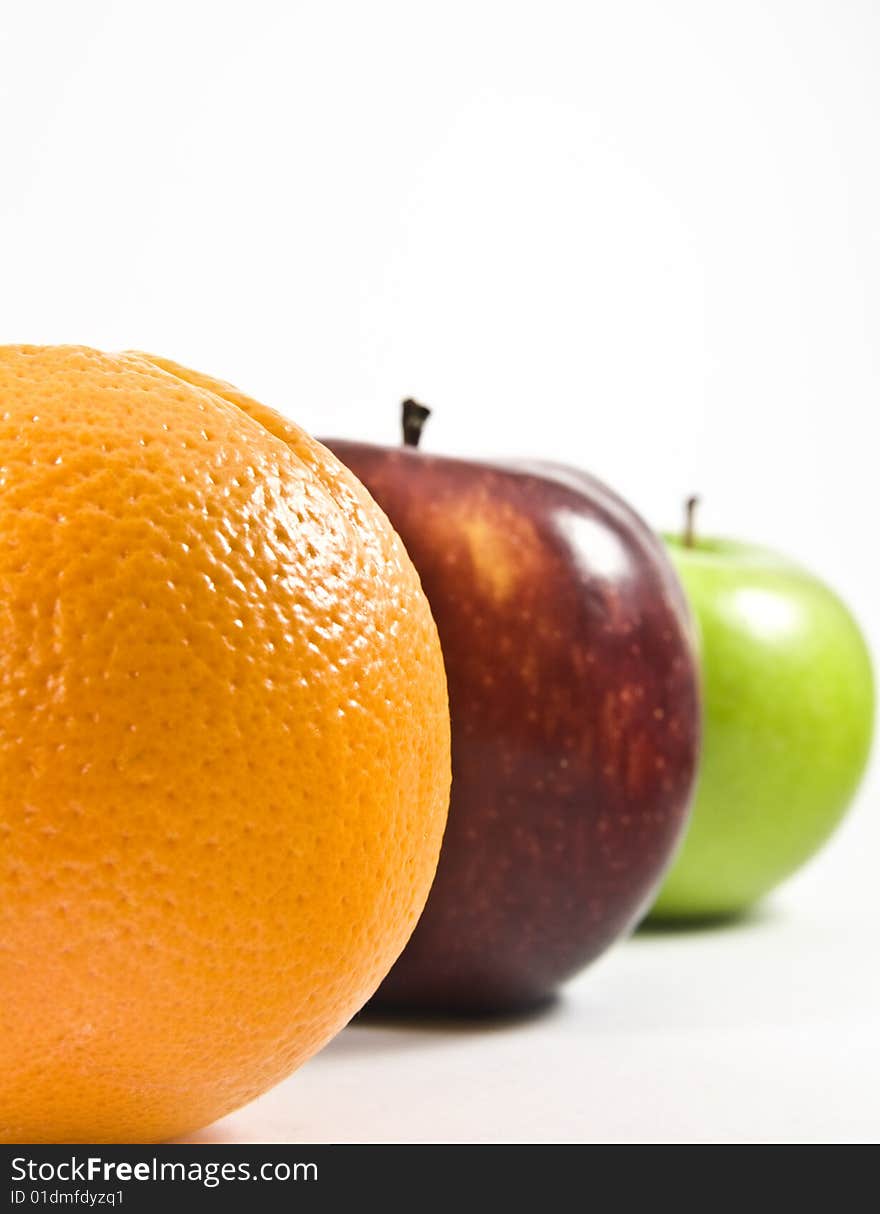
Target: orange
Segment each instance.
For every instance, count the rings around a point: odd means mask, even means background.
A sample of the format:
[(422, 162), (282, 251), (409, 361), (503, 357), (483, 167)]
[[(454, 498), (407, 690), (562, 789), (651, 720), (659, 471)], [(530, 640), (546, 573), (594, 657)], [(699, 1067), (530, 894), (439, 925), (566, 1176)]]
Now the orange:
[(402, 544), (370, 496), (327, 450), (289, 422), (226, 385), (143, 354), (109, 355), (77, 347), (0, 347), (0, 1141), (12, 1142), (157, 1141), (203, 1125), (260, 1094), (319, 1049), (369, 997), (401, 950), (424, 904), (436, 865), (446, 813), (450, 773), (448, 712), (442, 657), (429, 607)]

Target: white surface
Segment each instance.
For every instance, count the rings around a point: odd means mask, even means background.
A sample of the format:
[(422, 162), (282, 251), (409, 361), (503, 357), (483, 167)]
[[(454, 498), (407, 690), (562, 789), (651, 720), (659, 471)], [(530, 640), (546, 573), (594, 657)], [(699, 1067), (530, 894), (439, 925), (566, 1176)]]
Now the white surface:
[(603, 475), (658, 525), (675, 525), (686, 493), (704, 493), (704, 528), (765, 542), (800, 557), (839, 586), (867, 624), (880, 619), (880, 587), (874, 563), (880, 390), (880, 157), (876, 153), (880, 89), (880, 6), (870, 0), (621, 1), (297, 2), (45, 0), (4, 7), (0, 19), (0, 334), (4, 340), (85, 341), (111, 350), (139, 345), (232, 380), (315, 431), (397, 441), (398, 400), (413, 393), (437, 408), (425, 441), (433, 450), (560, 456)]
[[(875, 152), (880, 96), (880, 7), (871, 0), (748, 0), (728, 5), (692, 0), (600, 2), (290, 3), (155, 0), (151, 5), (45, 2), (4, 6), (0, 18), (0, 340), (82, 341), (107, 348), (146, 347), (229, 379), (316, 431), (395, 441), (399, 398), (416, 393), (436, 408), (425, 442), (432, 450), (562, 457), (607, 478), (657, 525), (674, 525), (686, 493), (704, 493), (703, 529), (767, 543), (800, 558), (842, 591), (880, 651), (877, 458), (880, 447), (880, 159)], [(352, 1028), (291, 1082), (222, 1131), (267, 1137), (476, 1139), (858, 1137), (876, 1132), (878, 990), (875, 858), (880, 852), (876, 797), (866, 797), (832, 849), (780, 897), (768, 922), (711, 936), (637, 938), (571, 987), (559, 1012), (543, 1021), (476, 1034)]]
[(556, 1007), (533, 1020), (484, 1024), (351, 1025), (297, 1074), (260, 1100), (188, 1140), (203, 1143), (442, 1142), (802, 1143), (875, 1142), (880, 1138), (880, 974), (877, 959), (876, 854), (859, 855), (859, 844), (871, 845), (877, 791), (867, 790), (853, 816), (826, 853), (751, 920), (722, 929), (671, 933), (643, 932), (619, 946), (569, 986)]

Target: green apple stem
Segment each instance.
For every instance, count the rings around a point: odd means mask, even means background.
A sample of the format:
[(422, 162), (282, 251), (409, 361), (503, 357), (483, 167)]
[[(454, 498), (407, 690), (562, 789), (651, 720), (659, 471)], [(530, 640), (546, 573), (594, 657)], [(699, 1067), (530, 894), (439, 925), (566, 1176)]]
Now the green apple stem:
[(402, 402), (402, 424), (404, 445), (413, 448), (418, 447), (424, 425), (431, 413), (431, 409), (409, 398)]
[(699, 496), (693, 495), (686, 500), (685, 507), (685, 521), (682, 536), (682, 543), (684, 547), (690, 549), (695, 546), (695, 521), (696, 511), (700, 501)]

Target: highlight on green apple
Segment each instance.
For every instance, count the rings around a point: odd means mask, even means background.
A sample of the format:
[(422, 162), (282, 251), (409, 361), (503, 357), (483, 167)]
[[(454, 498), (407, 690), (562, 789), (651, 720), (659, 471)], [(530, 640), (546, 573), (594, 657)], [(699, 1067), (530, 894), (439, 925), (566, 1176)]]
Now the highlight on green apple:
[(849, 609), (828, 586), (799, 565), (774, 552), (735, 541), (697, 537), (693, 523), (697, 498), (690, 498), (683, 534), (663, 536), (692, 606), (698, 629), (703, 701), (703, 747), (695, 801), (687, 833), (650, 913), (653, 920), (703, 919), (733, 915), (753, 905), (803, 865), (824, 844), (851, 804), (866, 766), (872, 738), (875, 693), (871, 662), (865, 639)]

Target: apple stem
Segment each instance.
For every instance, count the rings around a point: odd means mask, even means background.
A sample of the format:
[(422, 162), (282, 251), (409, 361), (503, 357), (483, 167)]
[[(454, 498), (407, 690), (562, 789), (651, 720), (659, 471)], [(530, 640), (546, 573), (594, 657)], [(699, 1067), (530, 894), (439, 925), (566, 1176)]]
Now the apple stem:
[(403, 439), (404, 445), (414, 448), (418, 447), (424, 425), (431, 413), (431, 409), (409, 398), (402, 401), (402, 417)]
[(689, 549), (695, 547), (695, 517), (697, 508), (700, 502), (700, 498), (696, 494), (687, 498), (685, 505), (685, 521), (682, 536), (682, 542), (684, 547)]

